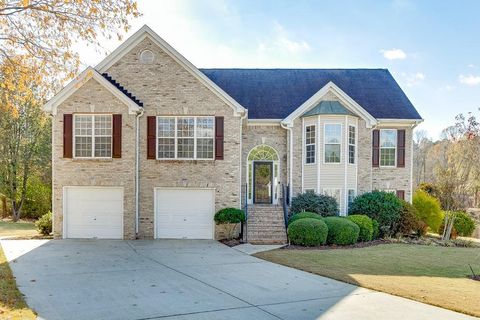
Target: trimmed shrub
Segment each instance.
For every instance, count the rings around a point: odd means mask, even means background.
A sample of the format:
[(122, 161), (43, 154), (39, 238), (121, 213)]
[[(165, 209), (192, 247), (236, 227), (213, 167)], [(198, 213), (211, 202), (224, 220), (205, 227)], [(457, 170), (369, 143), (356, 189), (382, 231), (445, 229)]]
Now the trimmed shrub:
[(440, 203), (438, 199), (421, 190), (417, 190), (414, 194), (413, 199), (413, 205), (416, 209), (418, 218), (422, 221), (432, 230), (438, 230), (443, 220), (443, 214), (441, 208)]
[(328, 227), (327, 242), (328, 244), (343, 245), (348, 245), (356, 243), (359, 237), (360, 229), (356, 224), (346, 218), (342, 217), (328, 217), (323, 220)]
[[(458, 236), (470, 237), (475, 229), (475, 222), (471, 216), (467, 213), (462, 211), (455, 212), (447, 212), (446, 214), (450, 216), (455, 214), (455, 218), (451, 234), (451, 238), (454, 239)], [(440, 226), (438, 232), (442, 236), (445, 226), (443, 221)]]
[(349, 214), (363, 214), (368, 216), (373, 219), (377, 220), (379, 224), (380, 236), (388, 236), (393, 234), (393, 228), (400, 218), (402, 210), (402, 204), (395, 194), (382, 191), (374, 191), (365, 193), (356, 197), (351, 205), (350, 204)]
[(301, 212), (291, 216), (288, 221), (288, 225), (297, 220), (307, 218), (319, 219), (319, 220), (323, 219), (319, 214), (311, 212)]
[(244, 211), (236, 208), (225, 208), (220, 210), (216, 213), (214, 217), (214, 221), (218, 224), (223, 224), (225, 231), (225, 235), (228, 240), (232, 239), (236, 236), (235, 232), (237, 224), (245, 221), (245, 216)]
[(373, 219), (372, 220), (372, 228), (373, 226), (372, 240), (378, 239), (379, 237), (380, 230), (379, 229), (379, 224), (377, 220)]
[(475, 222), (471, 216), (468, 213), (461, 211), (455, 213), (455, 215), (454, 226), (459, 236), (468, 237), (470, 237), (475, 229)]
[(292, 199), (291, 212), (295, 214), (302, 212), (313, 212), (325, 217), (328, 216), (334, 216), (338, 214), (338, 205), (336, 200), (332, 197), (325, 195), (320, 195), (313, 192), (306, 192), (296, 196)]
[(351, 215), (347, 217), (350, 221), (354, 222), (360, 229), (358, 240), (360, 242), (364, 242), (371, 241), (373, 236), (373, 226), (372, 219), (365, 215)]
[(304, 219), (299, 219), (289, 224), (288, 229), (288, 236), (291, 243), (294, 244), (306, 246), (317, 246), (325, 244), (326, 242), (328, 231), (327, 225), (321, 220), (314, 218), (302, 218)]
[(39, 232), (43, 235), (49, 235), (52, 231), (52, 214), (53, 213), (49, 212), (45, 214), (39, 219), (37, 221), (35, 224)]
[(236, 208), (225, 208), (220, 210), (216, 213), (214, 217), (214, 221), (218, 224), (233, 223), (240, 223), (245, 221), (245, 216), (244, 211)]
[(400, 219), (395, 229), (395, 233), (399, 235), (409, 235), (413, 233), (420, 235), (419, 229), (422, 229), (420, 225), (420, 221), (418, 218), (418, 214), (416, 208), (411, 204), (401, 199), (402, 205), (402, 210)]

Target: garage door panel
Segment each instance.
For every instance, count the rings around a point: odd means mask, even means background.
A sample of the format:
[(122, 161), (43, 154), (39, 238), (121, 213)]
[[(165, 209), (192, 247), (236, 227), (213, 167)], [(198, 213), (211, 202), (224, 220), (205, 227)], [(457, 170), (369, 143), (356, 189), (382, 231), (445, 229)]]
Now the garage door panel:
[(214, 195), (214, 190), (210, 189), (162, 189), (156, 189), (156, 218), (157, 238), (175, 238), (198, 239), (213, 239), (213, 234)]
[(66, 187), (66, 238), (98, 238), (119, 239), (123, 238), (123, 188), (99, 187)]

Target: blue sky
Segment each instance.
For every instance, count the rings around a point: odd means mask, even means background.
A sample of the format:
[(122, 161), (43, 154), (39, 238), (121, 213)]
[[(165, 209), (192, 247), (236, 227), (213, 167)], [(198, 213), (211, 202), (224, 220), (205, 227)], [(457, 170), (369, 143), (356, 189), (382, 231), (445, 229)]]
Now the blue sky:
[[(364, 68), (388, 68), (425, 120), (418, 128), (427, 130), (431, 138), (437, 138), (443, 128), (453, 123), (455, 115), (477, 110), (480, 106), (480, 18), (480, 1), (463, 1), (359, 0), (342, 1), (221, 0), (139, 1), (139, 8), (144, 16), (133, 21), (131, 33), (146, 23), (197, 67)], [(86, 65), (95, 65), (102, 60), (104, 54), (82, 46), (80, 51), (82, 62)], [(116, 41), (105, 41), (105, 49), (112, 50), (120, 43)]]

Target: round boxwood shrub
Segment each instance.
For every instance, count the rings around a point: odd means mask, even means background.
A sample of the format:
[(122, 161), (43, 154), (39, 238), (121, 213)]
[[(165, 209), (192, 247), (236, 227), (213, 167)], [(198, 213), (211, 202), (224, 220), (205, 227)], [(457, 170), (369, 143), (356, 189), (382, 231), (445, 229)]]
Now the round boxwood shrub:
[(347, 245), (356, 243), (359, 237), (360, 229), (355, 223), (346, 218), (342, 217), (327, 217), (323, 220), (328, 227), (327, 244), (343, 245)]
[(332, 197), (325, 195), (320, 195), (313, 192), (306, 192), (296, 196), (292, 200), (291, 211), (292, 213), (309, 212), (313, 212), (325, 217), (326, 216), (334, 216), (338, 214), (338, 205), (336, 200)]
[(360, 229), (358, 240), (360, 242), (362, 242), (371, 241), (373, 236), (373, 224), (372, 219), (365, 215), (351, 215), (347, 217), (350, 221), (354, 222)]
[(309, 218), (317, 219), (321, 220), (322, 218), (319, 214), (311, 212), (301, 212), (291, 216), (289, 219), (288, 224), (289, 225), (293, 222), (300, 219)]
[(214, 221), (218, 224), (234, 223), (238, 223), (246, 221), (245, 220), (245, 216), (244, 211), (236, 208), (225, 208), (220, 210), (216, 213), (214, 217)]
[(373, 231), (372, 236), (372, 240), (378, 239), (379, 237), (380, 230), (379, 229), (379, 224), (377, 220), (373, 219), (372, 220), (372, 225)]
[(52, 231), (52, 214), (53, 213), (49, 212), (45, 214), (39, 219), (37, 221), (35, 224), (39, 232), (43, 235), (49, 235)]
[(394, 233), (393, 227), (400, 219), (402, 208), (402, 204), (399, 198), (397, 198), (395, 194), (389, 192), (379, 191), (374, 191), (372, 192), (368, 192), (356, 197), (350, 206), (349, 210), (349, 214), (353, 215), (356, 214), (363, 214), (369, 216), (369, 217), (378, 221), (381, 236), (385, 235), (388, 236)]
[(304, 219), (299, 219), (289, 224), (288, 229), (288, 236), (291, 243), (294, 244), (306, 246), (317, 246), (325, 244), (326, 242), (328, 231), (327, 225), (321, 220), (313, 218), (302, 218)]
[(459, 236), (470, 237), (475, 229), (475, 222), (471, 216), (468, 213), (461, 211), (455, 213), (455, 217), (454, 224), (456, 230)]
[(444, 218), (440, 203), (438, 199), (421, 190), (417, 190), (414, 194), (412, 204), (416, 209), (419, 220), (424, 222), (432, 230), (438, 230)]

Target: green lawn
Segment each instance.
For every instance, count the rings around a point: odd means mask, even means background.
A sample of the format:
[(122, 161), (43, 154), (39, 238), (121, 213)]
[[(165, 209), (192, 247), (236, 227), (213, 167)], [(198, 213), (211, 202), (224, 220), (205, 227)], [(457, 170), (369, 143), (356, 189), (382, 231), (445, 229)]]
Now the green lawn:
[(22, 221), (14, 222), (10, 220), (0, 220), (0, 238), (7, 237), (14, 237), (29, 238), (39, 236), (39, 234), (33, 222)]
[(0, 245), (0, 319), (14, 319), (23, 320), (36, 319), (36, 315), (34, 313), (26, 304), (21, 293), (17, 288), (15, 279), (13, 276)]
[(480, 316), (480, 282), (468, 279), (467, 275), (471, 274), (467, 264), (471, 264), (477, 274), (480, 274), (480, 248), (462, 248), (399, 244), (384, 244), (365, 248), (326, 250), (307, 250), (281, 249), (255, 254), (260, 258), (313, 273), (372, 289), (389, 293), (476, 316)]

